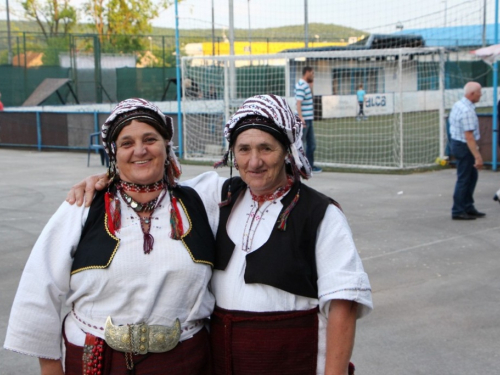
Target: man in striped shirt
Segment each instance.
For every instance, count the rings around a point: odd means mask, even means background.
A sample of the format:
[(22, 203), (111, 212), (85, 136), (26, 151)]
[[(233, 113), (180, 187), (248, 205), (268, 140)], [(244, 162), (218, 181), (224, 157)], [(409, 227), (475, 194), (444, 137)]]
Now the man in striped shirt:
[(314, 165), (314, 154), (316, 147), (316, 143), (313, 125), (314, 114), (313, 101), (312, 87), (314, 79), (314, 71), (312, 67), (307, 66), (302, 69), (302, 78), (296, 83), (295, 90), (295, 96), (297, 108), (297, 113), (301, 120), (303, 125), (303, 132), (302, 141), (305, 147), (306, 156), (311, 166), (313, 172), (320, 173), (322, 169)]
[(451, 154), (456, 158), (457, 175), (457, 179), (453, 197), (452, 220), (473, 220), (477, 218), (484, 217), (484, 213), (478, 211), (474, 206), (474, 202), (473, 195), (478, 177), (478, 172), (483, 166), (483, 161), (477, 143), (480, 137), (478, 118), (476, 114), (474, 104), (480, 100), (481, 96), (481, 85), (476, 82), (468, 82), (464, 88), (464, 97), (454, 104), (449, 116), (450, 130), (450, 142)]

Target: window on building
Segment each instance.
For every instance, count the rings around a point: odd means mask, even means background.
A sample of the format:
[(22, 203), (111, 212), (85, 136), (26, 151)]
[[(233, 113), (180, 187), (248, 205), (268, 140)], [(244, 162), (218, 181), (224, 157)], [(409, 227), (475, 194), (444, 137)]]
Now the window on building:
[(335, 68), (332, 72), (332, 83), (333, 95), (351, 95), (355, 94), (360, 84), (362, 84), (366, 93), (381, 93), (385, 92), (383, 79), (379, 79), (383, 76), (383, 68)]

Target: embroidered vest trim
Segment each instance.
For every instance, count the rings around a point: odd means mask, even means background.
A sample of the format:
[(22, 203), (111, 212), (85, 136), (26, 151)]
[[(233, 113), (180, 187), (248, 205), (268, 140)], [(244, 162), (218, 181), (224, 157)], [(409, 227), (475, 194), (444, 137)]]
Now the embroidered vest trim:
[[(295, 183), (290, 191), (281, 201), (283, 208), (278, 218), (287, 207), (300, 189), (300, 198), (289, 217), (286, 231), (279, 230), (277, 222), (267, 242), (258, 249), (246, 255), (246, 265), (244, 277), (246, 284), (257, 283), (266, 284), (291, 293), (311, 298), (318, 298), (317, 277), (315, 249), (317, 230), (325, 214), (328, 205), (332, 203), (338, 206), (338, 203), (326, 196), (303, 184), (299, 181)], [(246, 189), (247, 185), (238, 177), (233, 177), (231, 184), (232, 199), (230, 204), (220, 208), (220, 219), (216, 239), (216, 245), (215, 270), (225, 270), (234, 250), (235, 245), (227, 234), (226, 227), (232, 209), (239, 195)], [(226, 199), (229, 181), (224, 184), (222, 191), (222, 200)]]
[[(73, 261), (71, 275), (90, 269), (105, 269), (110, 265), (119, 247), (120, 240), (109, 232), (107, 225), (107, 219), (105, 211), (104, 191), (97, 193), (91, 205)], [(213, 267), (214, 263), (215, 242), (209, 223), (207, 214), (201, 199), (193, 188), (181, 186), (174, 188), (172, 193), (179, 201), (189, 221), (189, 230), (183, 234), (181, 240), (193, 261), (193, 262), (207, 264)]]

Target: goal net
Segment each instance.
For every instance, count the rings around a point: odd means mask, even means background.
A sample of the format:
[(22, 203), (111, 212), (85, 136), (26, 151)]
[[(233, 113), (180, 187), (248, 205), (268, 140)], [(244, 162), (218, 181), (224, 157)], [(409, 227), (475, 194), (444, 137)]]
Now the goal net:
[[(436, 159), (444, 155), (445, 130), (444, 71), (445, 51), (440, 48), (402, 48), (398, 49), (347, 50), (316, 52), (297, 52), (266, 55), (182, 57), (182, 98), (184, 153), (186, 159), (219, 160), (226, 147), (223, 137), (223, 128), (226, 121), (248, 97), (259, 94), (275, 94), (285, 97), (293, 109), (297, 107), (294, 95), (295, 84), (302, 77), (302, 69), (308, 65), (316, 71), (313, 85), (314, 103), (314, 129), (316, 140), (315, 165), (324, 166), (359, 168), (404, 169), (423, 167), (433, 165)], [(365, 91), (363, 110), (361, 114), (357, 93), (361, 89)]]

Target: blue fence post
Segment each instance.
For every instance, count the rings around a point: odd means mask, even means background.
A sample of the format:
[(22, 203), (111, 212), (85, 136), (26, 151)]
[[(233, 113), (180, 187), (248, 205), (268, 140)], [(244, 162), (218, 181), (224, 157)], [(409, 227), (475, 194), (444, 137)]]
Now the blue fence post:
[(37, 111), (36, 113), (36, 117), (37, 135), (37, 145), (38, 151), (41, 151), (42, 149), (42, 141), (41, 122), (41, 116), (39, 111)]
[(98, 112), (96, 111), (94, 111), (94, 132), (98, 132), (99, 130), (99, 123)]

